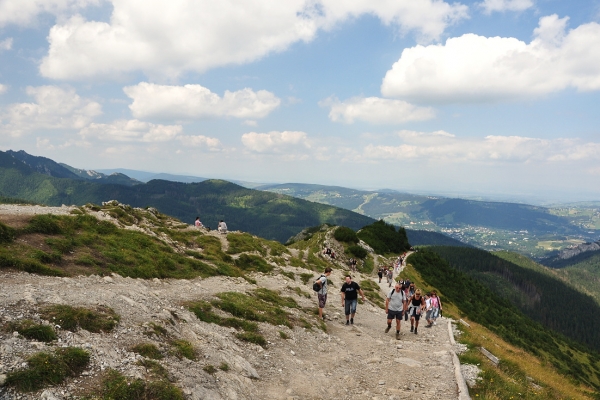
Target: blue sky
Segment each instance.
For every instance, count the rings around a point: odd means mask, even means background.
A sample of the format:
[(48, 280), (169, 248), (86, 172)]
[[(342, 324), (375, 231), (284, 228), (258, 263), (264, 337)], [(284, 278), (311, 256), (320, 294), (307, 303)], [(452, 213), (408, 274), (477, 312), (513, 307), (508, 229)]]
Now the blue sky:
[(124, 168), (258, 182), (305, 182), (370, 189), (385, 188), (414, 192), (552, 201), (600, 200), (600, 1), (516, 0), (488, 0), (452, 3), (430, 0), (290, 0), (286, 2), (225, 0), (217, 2), (205, 0), (0, 0), (0, 150), (22, 150), (84, 169)]

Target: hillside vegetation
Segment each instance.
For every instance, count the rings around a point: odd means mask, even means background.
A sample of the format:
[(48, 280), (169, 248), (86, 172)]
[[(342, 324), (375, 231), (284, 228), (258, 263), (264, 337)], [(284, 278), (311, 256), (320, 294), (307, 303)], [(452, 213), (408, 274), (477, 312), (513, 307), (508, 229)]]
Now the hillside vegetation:
[[(423, 249), (410, 257), (410, 262), (423, 279), (430, 285), (439, 289), (443, 295), (441, 300), (447, 304), (451, 303), (459, 309), (458, 313), (486, 327), (506, 341), (527, 351), (550, 365), (562, 374), (570, 376), (574, 380), (590, 386), (596, 390), (600, 390), (600, 355), (597, 342), (587, 343), (597, 350), (591, 350), (561, 335), (554, 334), (540, 323), (532, 321), (511, 302), (512, 296), (498, 295), (484, 284), (478, 281), (478, 275), (471, 276), (472, 270), (467, 267), (459, 267), (456, 262), (450, 263), (443, 258), (453, 258), (446, 249)], [(580, 318), (578, 325), (593, 324), (586, 314), (572, 313)], [(482, 256), (473, 261), (487, 266), (486, 259)], [(556, 312), (561, 317), (566, 317), (565, 312), (568, 308), (562, 308)], [(596, 336), (596, 331), (582, 339), (585, 340)], [(588, 325), (589, 332), (595, 329), (592, 325)], [(557, 295), (558, 301), (565, 299)]]
[[(498, 295), (515, 305), (525, 314), (542, 325), (575, 340), (585, 344), (596, 351), (600, 350), (600, 307), (593, 299), (550, 275), (528, 268), (524, 268), (482, 250), (453, 247), (440, 247), (436, 246), (428, 249), (448, 262), (451, 266), (483, 283)], [(585, 309), (585, 317), (577, 312), (565, 312), (565, 310), (578, 310)]]
[[(137, 207), (153, 207), (190, 224), (195, 220), (196, 216), (200, 216), (205, 226), (216, 228), (218, 221), (224, 219), (231, 230), (239, 230), (252, 233), (268, 239), (284, 242), (305, 228), (326, 223), (337, 225), (343, 225), (356, 229), (373, 222), (371, 218), (346, 210), (282, 195), (249, 189), (225, 181), (211, 180), (198, 183), (184, 183), (154, 180), (147, 183), (130, 186), (111, 183), (100, 183), (79, 178), (75, 174), (49, 159), (43, 166), (50, 165), (47, 175), (41, 172), (8, 153), (0, 152), (0, 195), (52, 206), (59, 206), (63, 204), (80, 206), (90, 203), (98, 204), (108, 199), (115, 199), (122, 203)], [(65, 173), (76, 177), (77, 179), (61, 177), (59, 168), (63, 168)], [(35, 162), (42, 162), (36, 158)]]

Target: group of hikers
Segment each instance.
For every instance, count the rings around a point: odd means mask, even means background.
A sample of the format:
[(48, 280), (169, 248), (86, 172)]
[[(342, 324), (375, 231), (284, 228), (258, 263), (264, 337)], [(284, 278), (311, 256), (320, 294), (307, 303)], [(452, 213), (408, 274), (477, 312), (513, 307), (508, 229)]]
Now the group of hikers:
[[(218, 228), (217, 229), (219, 233), (227, 233), (227, 227), (226, 223), (222, 220), (220, 220), (218, 224)], [(200, 222), (200, 217), (196, 217), (196, 219), (194, 223), (194, 226), (197, 228), (205, 228), (201, 221)], [(206, 228), (209, 229), (210, 231), (210, 228)]]
[[(410, 332), (417, 334), (421, 316), (424, 315), (427, 322), (426, 328), (431, 328), (442, 313), (442, 303), (435, 290), (424, 294), (408, 279), (395, 281), (393, 277), (394, 265), (388, 268), (380, 268), (378, 274), (380, 283), (385, 272), (390, 287), (394, 281), (394, 288), (387, 294), (385, 302), (385, 310), (387, 321), (386, 334), (392, 329), (392, 321), (396, 320), (396, 339), (400, 339), (400, 330), (402, 318), (406, 321), (410, 320), (411, 325)], [(345, 309), (346, 325), (353, 325), (356, 312), (358, 297), (359, 293), (364, 302), (365, 296), (359, 284), (353, 281), (351, 275), (347, 274), (340, 290), (342, 305)], [(313, 284), (313, 288), (317, 293), (319, 318), (325, 320), (324, 309), (327, 301), (328, 287), (327, 282), (333, 268), (327, 267), (324, 272)], [(400, 263), (405, 259), (405, 254), (397, 259)]]

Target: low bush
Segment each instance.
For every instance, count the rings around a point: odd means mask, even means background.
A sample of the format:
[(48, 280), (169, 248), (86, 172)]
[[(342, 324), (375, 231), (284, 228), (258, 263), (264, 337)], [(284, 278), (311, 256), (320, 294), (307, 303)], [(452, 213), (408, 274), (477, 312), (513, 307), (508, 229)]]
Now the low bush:
[(238, 259), (235, 260), (235, 265), (239, 268), (245, 271), (251, 271), (267, 273), (273, 271), (274, 267), (266, 263), (264, 259), (258, 256), (246, 254), (241, 254)]
[(99, 306), (94, 310), (81, 307), (73, 307), (66, 305), (54, 305), (44, 308), (40, 313), (44, 319), (49, 320), (57, 324), (62, 328), (74, 332), (79, 328), (95, 333), (104, 332), (109, 332), (118, 324), (120, 317), (109, 307)]
[(102, 383), (101, 395), (103, 400), (182, 400), (185, 398), (183, 392), (178, 388), (169, 382), (162, 380), (147, 382), (140, 379), (129, 380), (117, 371), (110, 370)]
[(346, 251), (356, 257), (362, 259), (364, 259), (368, 254), (367, 250), (366, 250), (362, 247), (358, 245), (352, 245), (348, 247)]
[(164, 358), (157, 346), (151, 343), (139, 343), (141, 344), (134, 345), (131, 349), (132, 351), (141, 355), (148, 358), (158, 360), (156, 359), (160, 359)]
[(338, 227), (334, 232), (334, 238), (340, 242), (355, 243), (355, 244), (359, 242), (359, 239), (355, 231), (350, 228), (346, 227)]
[(203, 368), (204, 371), (210, 374), (213, 374), (217, 372), (217, 370), (213, 365), (209, 364), (204, 367)]
[(174, 340), (170, 342), (173, 354), (180, 359), (184, 357), (190, 360), (196, 360), (197, 356), (196, 351), (191, 343), (185, 340)]
[(241, 340), (244, 341), (256, 344), (264, 348), (265, 347), (267, 346), (267, 342), (265, 338), (261, 334), (253, 332), (242, 332), (244, 333), (240, 333), (236, 334), (236, 337)]
[(0, 222), (0, 243), (12, 243), (16, 236), (16, 230)]
[(52, 353), (43, 352), (37, 353), (27, 358), (27, 362), (28, 366), (24, 369), (13, 372), (7, 373), (6, 385), (11, 386), (19, 391), (28, 392), (38, 390), (45, 387), (62, 383), (67, 377), (79, 375), (86, 368), (89, 363), (90, 357), (89, 353), (79, 348), (71, 347), (57, 349)]
[(52, 327), (48, 325), (36, 324), (30, 320), (24, 320), (22, 321), (9, 323), (6, 329), (12, 331), (16, 331), (23, 336), (28, 339), (35, 340), (43, 342), (50, 342), (57, 339), (57, 336)]

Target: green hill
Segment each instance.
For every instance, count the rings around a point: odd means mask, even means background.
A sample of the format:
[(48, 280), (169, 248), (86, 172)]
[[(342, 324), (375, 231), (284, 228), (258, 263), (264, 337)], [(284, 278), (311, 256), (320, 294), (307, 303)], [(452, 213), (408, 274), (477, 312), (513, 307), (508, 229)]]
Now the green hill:
[(211, 180), (195, 183), (184, 183), (156, 180), (132, 186), (99, 183), (88, 180), (61, 178), (39, 173), (23, 162), (7, 153), (0, 152), (0, 196), (22, 199), (42, 204), (59, 206), (63, 204), (83, 205), (89, 203), (101, 204), (103, 201), (114, 200), (136, 207), (154, 207), (162, 212), (192, 224), (196, 216), (200, 216), (205, 226), (216, 228), (218, 221), (222, 219), (226, 221), (230, 230), (240, 230), (252, 233), (268, 239), (284, 242), (304, 228), (325, 223), (347, 226), (355, 230), (374, 221), (370, 218), (347, 210), (282, 195), (249, 189), (225, 181)]
[[(600, 306), (590, 297), (548, 274), (529, 268), (525, 268), (503, 259), (483, 250), (457, 247), (435, 246), (428, 249), (446, 261), (454, 268), (486, 285), (499, 296), (515, 305), (526, 315), (546, 327), (587, 345), (597, 351), (600, 350)], [(583, 314), (568, 311), (582, 308), (586, 310)]]

